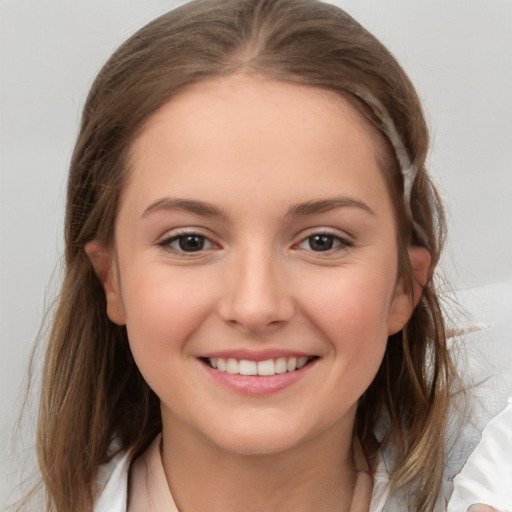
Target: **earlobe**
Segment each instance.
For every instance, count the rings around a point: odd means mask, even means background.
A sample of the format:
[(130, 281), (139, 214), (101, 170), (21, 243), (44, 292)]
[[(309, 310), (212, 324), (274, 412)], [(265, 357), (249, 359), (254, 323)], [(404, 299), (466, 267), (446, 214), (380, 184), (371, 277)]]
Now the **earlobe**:
[(392, 335), (401, 330), (410, 318), (414, 309), (418, 304), (422, 296), (424, 287), (427, 283), (430, 277), (431, 255), (425, 247), (413, 246), (408, 251), (412, 275), (412, 291), (406, 286), (402, 278), (396, 286), (395, 294), (388, 318), (388, 335)]
[(125, 325), (126, 322), (123, 302), (118, 281), (117, 268), (115, 260), (112, 256), (111, 251), (98, 241), (94, 240), (86, 244), (85, 251), (90, 260), (97, 275), (104, 289), (107, 305), (107, 315), (111, 321), (119, 325)]

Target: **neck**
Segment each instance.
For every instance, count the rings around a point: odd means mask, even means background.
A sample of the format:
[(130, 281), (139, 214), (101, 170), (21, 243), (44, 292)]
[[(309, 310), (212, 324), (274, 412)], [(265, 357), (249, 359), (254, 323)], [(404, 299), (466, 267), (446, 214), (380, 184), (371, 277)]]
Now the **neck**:
[(242, 510), (249, 512), (264, 511), (325, 512), (335, 510), (348, 512), (356, 509), (352, 505), (355, 489), (360, 487), (355, 470), (352, 437), (352, 430), (335, 425), (321, 435), (279, 453), (252, 455), (242, 455), (224, 450), (190, 429), (163, 429), (162, 459), (168, 483), (179, 510), (189, 512), (209, 511), (238, 512)]

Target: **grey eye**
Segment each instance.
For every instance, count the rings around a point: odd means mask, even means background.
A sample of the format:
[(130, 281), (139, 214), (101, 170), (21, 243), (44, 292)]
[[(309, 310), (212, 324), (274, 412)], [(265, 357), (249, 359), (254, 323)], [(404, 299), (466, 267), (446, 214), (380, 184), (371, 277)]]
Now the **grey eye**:
[(174, 242), (178, 242), (179, 249), (185, 252), (195, 252), (200, 251), (204, 248), (205, 244), (205, 237), (198, 235), (183, 235), (176, 238)]
[(177, 253), (193, 253), (212, 248), (213, 244), (208, 238), (202, 235), (193, 233), (188, 234), (186, 233), (169, 237), (159, 243), (159, 246)]
[(307, 242), (311, 250), (320, 252), (323, 251), (327, 251), (333, 248), (337, 240), (336, 240), (334, 236), (330, 235), (322, 234), (317, 234), (307, 238)]

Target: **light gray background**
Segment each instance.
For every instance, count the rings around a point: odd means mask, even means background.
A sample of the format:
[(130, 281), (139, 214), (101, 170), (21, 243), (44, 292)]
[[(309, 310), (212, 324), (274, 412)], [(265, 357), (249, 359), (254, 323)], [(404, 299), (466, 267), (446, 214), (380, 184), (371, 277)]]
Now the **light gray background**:
[[(58, 263), (62, 246), (61, 237), (66, 170), (76, 135), (82, 105), (90, 83), (108, 55), (134, 30), (179, 2), (149, 0), (127, 1), (96, 0), (25, 1), (16, 0), (0, 2), (0, 348), (0, 504), (2, 508), (11, 489), (14, 464), (10, 454), (10, 434), (19, 406), (27, 360), (48, 301), (58, 287)], [(466, 328), (485, 323), (488, 327), (483, 336), (487, 352), (496, 364), (512, 369), (512, 261), (512, 2), (492, 0), (353, 0), (337, 2), (384, 42), (402, 62), (422, 97), (433, 134), (433, 148), (430, 160), (433, 173), (448, 204), (450, 240), (443, 267), (474, 318), (462, 320)]]

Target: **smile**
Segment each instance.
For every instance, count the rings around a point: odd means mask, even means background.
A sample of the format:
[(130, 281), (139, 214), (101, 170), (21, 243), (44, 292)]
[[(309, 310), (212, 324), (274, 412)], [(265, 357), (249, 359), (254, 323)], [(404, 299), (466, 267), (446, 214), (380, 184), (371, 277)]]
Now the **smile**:
[(293, 372), (302, 368), (315, 358), (303, 356), (304, 357), (281, 357), (274, 359), (269, 359), (262, 361), (256, 361), (244, 359), (213, 357), (204, 358), (203, 361), (213, 369), (233, 375), (256, 376), (272, 376), (278, 374), (283, 374), (289, 372)]

